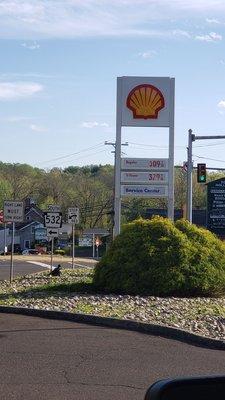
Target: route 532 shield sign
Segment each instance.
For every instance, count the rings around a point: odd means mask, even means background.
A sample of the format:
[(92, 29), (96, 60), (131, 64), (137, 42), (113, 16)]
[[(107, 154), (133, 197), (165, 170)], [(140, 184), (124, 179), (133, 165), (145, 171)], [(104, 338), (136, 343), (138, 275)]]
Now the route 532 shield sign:
[(60, 228), (62, 225), (62, 213), (60, 212), (45, 212), (44, 215), (44, 226), (48, 228)]

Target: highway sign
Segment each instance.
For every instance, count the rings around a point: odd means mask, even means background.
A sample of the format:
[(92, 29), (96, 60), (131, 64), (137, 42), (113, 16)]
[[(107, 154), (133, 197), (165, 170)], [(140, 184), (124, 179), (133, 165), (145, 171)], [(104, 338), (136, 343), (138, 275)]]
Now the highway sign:
[(61, 211), (61, 207), (58, 205), (48, 205), (48, 212), (60, 212)]
[(166, 197), (168, 194), (168, 186), (161, 186), (157, 185), (153, 186), (147, 185), (121, 185), (121, 194), (122, 196), (137, 197), (145, 197), (151, 198)]
[(57, 238), (59, 236), (59, 232), (57, 228), (47, 228), (47, 237), (50, 238)]
[(68, 208), (68, 223), (80, 224), (79, 223), (79, 208), (75, 207), (70, 207), (72, 208)]
[(132, 171), (128, 171), (126, 172), (122, 172), (121, 175), (121, 182), (124, 183), (139, 183), (152, 184), (163, 184), (168, 183), (168, 172), (155, 171), (147, 172)]
[(23, 222), (24, 218), (24, 203), (21, 201), (4, 201), (4, 222)]
[(48, 228), (60, 228), (62, 225), (62, 213), (60, 212), (45, 212), (44, 215), (44, 226)]
[(122, 158), (121, 161), (121, 169), (124, 170), (136, 170), (134, 171), (141, 170), (145, 170), (150, 171), (148, 170), (160, 171), (164, 170), (164, 171), (168, 170), (168, 159), (164, 158), (153, 158), (149, 159), (143, 158)]

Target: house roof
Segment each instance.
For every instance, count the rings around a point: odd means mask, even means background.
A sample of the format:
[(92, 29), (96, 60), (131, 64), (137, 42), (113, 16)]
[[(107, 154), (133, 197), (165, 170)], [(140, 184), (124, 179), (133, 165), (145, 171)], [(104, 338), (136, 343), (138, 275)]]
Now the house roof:
[(38, 215), (43, 218), (43, 214), (42, 210), (37, 207), (36, 205), (31, 205), (33, 206), (27, 207), (25, 209), (25, 214), (26, 216), (32, 211), (36, 213)]
[(18, 230), (22, 230), (30, 226), (30, 225), (39, 224), (41, 224), (37, 221), (31, 221), (33, 222), (25, 223), (27, 222), (19, 224), (18, 224), (16, 228)]

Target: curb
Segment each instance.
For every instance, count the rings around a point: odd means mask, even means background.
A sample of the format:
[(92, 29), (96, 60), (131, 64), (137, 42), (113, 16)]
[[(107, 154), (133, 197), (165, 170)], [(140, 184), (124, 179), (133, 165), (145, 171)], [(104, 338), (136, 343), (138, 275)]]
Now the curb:
[(98, 326), (114, 328), (115, 329), (121, 329), (138, 332), (180, 341), (185, 343), (217, 350), (225, 350), (225, 341), (221, 340), (204, 337), (181, 329), (154, 324), (150, 324), (128, 320), (124, 320), (106, 317), (101, 317), (93, 315), (81, 314), (74, 314), (69, 312), (55, 311), (36, 309), (24, 308), (20, 307), (0, 306), (0, 313), (7, 313), (25, 315), (44, 318), (71, 321), (79, 323), (84, 323)]

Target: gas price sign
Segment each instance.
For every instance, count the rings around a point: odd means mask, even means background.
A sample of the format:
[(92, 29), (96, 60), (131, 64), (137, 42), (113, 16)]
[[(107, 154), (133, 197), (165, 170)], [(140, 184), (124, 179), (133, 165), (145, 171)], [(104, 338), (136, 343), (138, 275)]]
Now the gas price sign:
[(135, 171), (131, 172), (126, 171), (128, 172), (122, 172), (121, 175), (121, 182), (124, 183), (137, 183), (154, 184), (158, 184), (156, 183), (163, 184), (167, 184), (168, 182), (168, 172), (158, 172), (154, 171), (150, 172), (143, 172)]
[(155, 171), (164, 170), (164, 171), (168, 170), (168, 159), (158, 158), (151, 159), (139, 158), (122, 158), (121, 161), (121, 169), (124, 170), (157, 170)]

